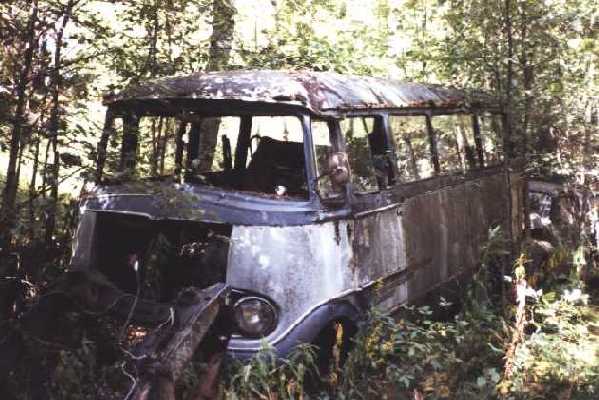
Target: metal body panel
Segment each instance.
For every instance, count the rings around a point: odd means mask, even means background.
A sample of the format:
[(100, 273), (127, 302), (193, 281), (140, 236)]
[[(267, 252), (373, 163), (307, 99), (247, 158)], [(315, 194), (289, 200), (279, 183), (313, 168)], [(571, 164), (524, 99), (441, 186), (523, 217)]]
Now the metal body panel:
[[(280, 340), (315, 308), (358, 287), (353, 271), (348, 267), (353, 256), (350, 242), (347, 235), (347, 222), (340, 221), (294, 227), (234, 226), (232, 231), (227, 274), (227, 284), (236, 289), (247, 290), (268, 297), (277, 307), (279, 311), (277, 329), (264, 339), (274, 344)], [(261, 340), (238, 340), (234, 337), (231, 342), (230, 348), (260, 348)]]
[[(237, 226), (233, 228), (226, 283), (235, 288), (255, 292), (270, 299), (278, 307), (279, 317), (277, 328), (264, 339), (274, 345), (283, 341), (299, 325), (320, 307), (346, 299), (351, 302), (364, 291), (368, 292), (377, 291), (372, 301), (381, 308), (390, 309), (398, 302), (405, 302), (407, 298), (407, 284), (396, 279), (400, 273), (406, 269), (406, 257), (400, 207), (396, 206), (359, 218), (296, 227), (255, 227)], [(261, 341), (233, 337), (230, 347), (233, 351), (254, 351), (260, 349)], [(320, 329), (335, 316), (330, 315), (328, 320), (323, 320)]]
[(498, 108), (498, 100), (482, 92), (467, 93), (462, 90), (429, 84), (410, 83), (372, 77), (345, 75), (328, 72), (298, 71), (262, 71), (224, 71), (192, 74), (188, 76), (164, 78), (129, 87), (115, 95), (105, 96), (104, 100), (105, 104), (117, 107), (122, 104), (131, 103), (162, 103), (166, 110), (174, 102), (186, 100), (190, 101), (207, 102), (238, 101), (246, 103), (276, 104), (282, 106), (301, 107), (316, 115), (333, 115), (349, 111), (380, 109), (395, 109), (424, 107), (446, 108), (469, 107), (480, 105), (486, 108)]
[(353, 237), (352, 247), (355, 255), (350, 266), (354, 271), (359, 283), (362, 287), (371, 284), (374, 280), (384, 279), (398, 273), (407, 267), (403, 228), (401, 221), (402, 207), (396, 205), (363, 217), (355, 218), (349, 226), (352, 227)]
[(413, 275), (409, 281), (409, 300), (414, 300), (432, 288), (476, 266), (480, 255), (480, 247), (487, 237), (488, 229), (497, 224), (507, 227), (505, 195), (507, 191), (505, 174), (501, 173), (495, 175), (484, 177), (439, 190), (415, 196), (406, 200), (403, 217), (403, 227), (405, 231), (407, 259), (408, 266), (413, 270)]
[(96, 236), (96, 228), (97, 214), (94, 212), (85, 212), (86, 209), (80, 210), (78, 226), (73, 239), (72, 248), (72, 255), (70, 264), (72, 269), (84, 269), (93, 268), (95, 259), (94, 253)]
[[(289, 348), (288, 340), (308, 335), (300, 328), (316, 311), (324, 306), (346, 300), (359, 306), (372, 306), (392, 312), (398, 305), (416, 300), (434, 288), (474, 268), (479, 261), (481, 248), (487, 237), (489, 228), (498, 225), (510, 230), (508, 201), (509, 185), (506, 169), (498, 169), (492, 174), (484, 174), (473, 180), (462, 179), (436, 190), (427, 190), (435, 182), (428, 181), (413, 185), (413, 193), (400, 204), (396, 203), (357, 213), (352, 218), (318, 224), (293, 227), (234, 227), (226, 282), (233, 287), (262, 295), (270, 299), (280, 309), (277, 329), (264, 339), (281, 350)], [(245, 354), (260, 349), (261, 340), (250, 340), (237, 337), (231, 340), (231, 351)], [(320, 329), (335, 317), (319, 315)], [(372, 195), (372, 202), (381, 203), (381, 193)], [(363, 207), (367, 199), (362, 198)], [(298, 328), (302, 333), (294, 333)]]
[(82, 210), (118, 212), (142, 215), (152, 219), (169, 219), (192, 220), (214, 223), (222, 223), (246, 225), (302, 225), (329, 218), (329, 213), (319, 210), (313, 201), (298, 199), (276, 199), (272, 196), (239, 192), (197, 185), (168, 182), (138, 182), (136, 183), (99, 187), (91, 194), (86, 196), (81, 203)]
[[(307, 202), (293, 204), (258, 198), (252, 201), (240, 194), (226, 197), (201, 187), (177, 186), (184, 194), (162, 189), (153, 194), (134, 193), (140, 188), (123, 187), (121, 193), (101, 194), (87, 198), (83, 203), (73, 259), (73, 267), (81, 260), (92, 260), (95, 220), (98, 212), (138, 213), (153, 219), (196, 219), (200, 221), (215, 221), (233, 224), (227, 267), (226, 283), (234, 288), (268, 298), (278, 308), (278, 328), (264, 339), (279, 349), (291, 349), (292, 343), (310, 338), (338, 315), (330, 314), (341, 310), (334, 304), (345, 304), (358, 314), (368, 305), (392, 312), (398, 305), (416, 300), (433, 288), (476, 266), (480, 256), (480, 247), (486, 239), (489, 228), (498, 225), (517, 234), (520, 222), (524, 179), (502, 167), (490, 171), (482, 171), (472, 178), (443, 176), (360, 197), (354, 204), (355, 212), (341, 209), (327, 213), (333, 220), (317, 222), (326, 213)], [(263, 340), (232, 337), (229, 348), (234, 353), (250, 355), (261, 347)], [(212, 217), (204, 210), (215, 210), (209, 207), (220, 207), (227, 219)], [(231, 201), (237, 201), (240, 206), (237, 214)], [(292, 212), (302, 216), (293, 223)], [(280, 220), (272, 217), (278, 212), (284, 213)], [(401, 202), (393, 202), (399, 197), (395, 190), (402, 193)], [(197, 215), (187, 209), (193, 206), (198, 209)], [(253, 206), (258, 216), (250, 217)], [(234, 220), (235, 215), (241, 215), (244, 219)]]

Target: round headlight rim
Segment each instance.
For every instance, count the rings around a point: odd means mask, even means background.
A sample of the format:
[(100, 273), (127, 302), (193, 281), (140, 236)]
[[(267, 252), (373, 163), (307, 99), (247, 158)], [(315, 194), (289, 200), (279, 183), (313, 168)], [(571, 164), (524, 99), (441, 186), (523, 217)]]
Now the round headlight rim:
[[(273, 303), (267, 299), (263, 297), (255, 296), (245, 296), (240, 298), (234, 303), (232, 307), (233, 317), (234, 322), (238, 330), (239, 330), (243, 337), (254, 339), (262, 338), (267, 336), (274, 331), (277, 325), (278, 321), (278, 310)], [(272, 322), (264, 331), (264, 333), (254, 334), (250, 332), (245, 331), (240, 325), (236, 317), (237, 312), (236, 311), (241, 304), (250, 301), (257, 301), (262, 303), (268, 306), (272, 312), (273, 317)]]

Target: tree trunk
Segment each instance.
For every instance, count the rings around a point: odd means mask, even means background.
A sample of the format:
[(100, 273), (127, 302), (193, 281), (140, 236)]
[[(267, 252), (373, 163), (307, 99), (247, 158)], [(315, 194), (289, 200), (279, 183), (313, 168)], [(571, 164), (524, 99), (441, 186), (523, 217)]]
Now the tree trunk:
[(595, 143), (594, 142), (593, 137), (597, 138), (597, 134), (593, 134), (599, 126), (599, 105), (590, 100), (589, 101), (585, 108), (585, 118), (583, 146), (582, 152), (583, 154), (583, 165), (585, 169), (590, 170), (593, 168), (593, 159)]
[(61, 56), (61, 52), (63, 44), (63, 37), (65, 28), (69, 21), (76, 0), (69, 0), (63, 12), (61, 24), (56, 34), (56, 39), (54, 55), (54, 62), (52, 72), (52, 94), (48, 137), (51, 144), (53, 156), (53, 161), (51, 174), (52, 178), (51, 182), (50, 201), (47, 208), (45, 227), (45, 244), (50, 247), (53, 243), (53, 239), (56, 223), (56, 216), (58, 200), (59, 171), (60, 165), (60, 155), (58, 147), (58, 135), (60, 119), (60, 104), (59, 97), (62, 86), (62, 79), (60, 70), (62, 61)]
[(35, 204), (37, 177), (39, 166), (40, 141), (39, 137), (35, 139), (34, 150), (34, 158), (33, 162), (31, 179), (30, 181), (28, 195), (28, 213), (29, 225), (28, 230), (29, 236), (29, 240), (33, 243), (35, 236)]
[(505, 115), (504, 138), (504, 147), (507, 158), (512, 158), (514, 154), (513, 143), (513, 112), (512, 108), (513, 102), (512, 98), (513, 94), (513, 42), (512, 17), (512, 0), (505, 0), (504, 21), (504, 26), (506, 38), (506, 55), (507, 59), (505, 91)]
[(38, 18), (38, 0), (33, 0), (31, 4), (31, 11), (28, 21), (26, 37), (27, 48), (25, 49), (22, 64), (23, 66), (20, 72), (16, 85), (15, 95), (16, 99), (16, 104), (10, 141), (9, 161), (6, 176), (6, 181), (3, 193), (0, 214), (0, 253), (6, 252), (10, 250), (12, 239), (12, 231), (16, 221), (15, 208), (16, 196), (18, 188), (17, 165), (21, 145), (22, 125), (24, 122), (24, 117), (26, 105), (26, 90), (32, 65), (33, 53), (37, 37), (35, 29), (35, 25)]
[(417, 180), (420, 179), (418, 167), (414, 149), (409, 135), (404, 135), (403, 138), (409, 157), (408, 161), (409, 163), (409, 168), (412, 173), (412, 178)]
[(51, 145), (51, 141), (50, 140), (46, 140), (45, 146), (44, 157), (44, 161), (42, 175), (42, 184), (41, 193), (43, 198), (45, 199), (46, 197), (48, 182), (48, 173), (49, 157)]
[(163, 130), (162, 138), (160, 146), (160, 175), (163, 176), (165, 169), (165, 160), (167, 155), (167, 151), (168, 143), (170, 139), (171, 135), (171, 127), (170, 120), (164, 120), (161, 116), (160, 121), (161, 130)]
[[(22, 161), (24, 148), (27, 146), (27, 143), (22, 140), (25, 138), (21, 138), (21, 143), (19, 147), (19, 151), (17, 159), (17, 161), (16, 180), (18, 182), (20, 182), (21, 172)], [(15, 205), (15, 215), (18, 215), (18, 207), (19, 206)]]
[(212, 21), (212, 32), (210, 42), (209, 59), (207, 69), (210, 71), (216, 71), (225, 69), (229, 61), (234, 31), (234, 18), (236, 11), (232, 0), (213, 0)]
[(114, 128), (114, 117), (112, 111), (109, 109), (106, 113), (105, 119), (101, 136), (97, 146), (97, 156), (96, 163), (95, 180), (98, 184), (101, 182), (107, 157), (107, 147), (110, 136), (113, 134)]
[(177, 129), (175, 139), (175, 168), (174, 173), (178, 180), (181, 176), (181, 173), (183, 169), (183, 158), (184, 146), (183, 137), (186, 131), (188, 123), (184, 121), (180, 121)]
[[(34, 242), (36, 238), (36, 231), (35, 227), (36, 223), (35, 218), (35, 200), (38, 195), (36, 191), (37, 185), (37, 179), (39, 171), (40, 161), (41, 132), (46, 121), (47, 101), (48, 91), (44, 85), (44, 93), (42, 102), (43, 106), (39, 117), (37, 121), (36, 137), (30, 141), (29, 146), (34, 146), (34, 151), (32, 173), (29, 185), (27, 206), (28, 210), (28, 233), (30, 242)], [(42, 50), (46, 48), (45, 40), (42, 46)], [(45, 63), (43, 67), (48, 67)]]
[(152, 152), (150, 160), (150, 176), (154, 176), (158, 175), (158, 142), (159, 138), (156, 135), (156, 118), (152, 118), (152, 125), (150, 131), (152, 134)]
[[(213, 0), (212, 19), (212, 32), (210, 40), (209, 60), (207, 67), (207, 71), (216, 71), (225, 69), (229, 61), (234, 31), (234, 18), (236, 11), (232, 0)], [(200, 145), (199, 170), (209, 170), (212, 166), (218, 135), (217, 137), (220, 124), (220, 119), (208, 119), (201, 124)]]
[(150, 73), (150, 76), (153, 77), (157, 74), (158, 70), (157, 66), (157, 55), (158, 51), (157, 47), (158, 43), (158, 35), (160, 27), (159, 20), (159, 15), (158, 10), (160, 6), (158, 0), (156, 0), (153, 6), (152, 22), (152, 26), (148, 33), (150, 37), (148, 51), (148, 56), (145, 70)]
[(527, 42), (527, 38), (530, 20), (527, 17), (526, 2), (524, 2), (520, 5), (521, 9), (520, 15), (521, 35), (521, 50), (520, 63), (523, 75), (524, 105), (522, 112), (521, 146), (522, 146), (520, 153), (525, 156), (528, 152), (528, 149), (530, 145), (528, 124), (529, 126), (530, 116), (533, 103), (533, 97), (530, 93), (534, 80), (534, 66), (530, 63)]
[[(426, 43), (427, 27), (427, 17), (428, 19), (427, 7), (426, 2), (423, 2), (423, 9), (422, 30), (422, 40), (423, 44)], [(426, 70), (427, 66), (427, 62), (425, 58), (422, 61), (422, 77), (426, 80), (427, 76), (427, 72)]]

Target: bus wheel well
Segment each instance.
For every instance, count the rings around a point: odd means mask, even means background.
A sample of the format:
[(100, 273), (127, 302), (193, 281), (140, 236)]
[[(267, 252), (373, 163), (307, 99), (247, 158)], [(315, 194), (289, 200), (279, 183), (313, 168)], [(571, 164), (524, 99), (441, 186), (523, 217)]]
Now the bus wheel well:
[(346, 317), (341, 316), (329, 321), (316, 337), (313, 344), (317, 346), (317, 365), (322, 376), (328, 375), (332, 367), (338, 368), (344, 364), (351, 349), (353, 344), (352, 340), (358, 329), (356, 322)]

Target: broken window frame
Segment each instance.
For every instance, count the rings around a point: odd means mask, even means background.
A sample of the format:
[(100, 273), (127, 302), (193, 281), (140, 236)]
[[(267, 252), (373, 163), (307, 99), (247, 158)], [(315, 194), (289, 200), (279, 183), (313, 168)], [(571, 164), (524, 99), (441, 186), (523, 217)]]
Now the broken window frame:
[(427, 158), (433, 168), (431, 175), (423, 178), (421, 177), (409, 181), (401, 182), (398, 178), (398, 185), (402, 184), (421, 181), (432, 178), (438, 174), (435, 168), (434, 158), (433, 153), (434, 155), (433, 148), (434, 149), (430, 126), (430, 116), (423, 112), (398, 113), (394, 112), (390, 112), (386, 117), (388, 129), (388, 135), (393, 151), (393, 156), (395, 161), (396, 176), (400, 177), (401, 174), (397, 166), (397, 160), (399, 157), (398, 150), (400, 146), (396, 143), (394, 134), (391, 128), (391, 117), (406, 118), (412, 117), (423, 118), (424, 122), (425, 135), (426, 135), (428, 143), (427, 147), (428, 151)]
[[(291, 198), (287, 200), (314, 203), (320, 202), (316, 182), (317, 174), (315, 154), (310, 124), (311, 117), (308, 112), (294, 108), (290, 108), (277, 106), (269, 107), (263, 105), (259, 108), (247, 110), (238, 110), (207, 113), (202, 111), (192, 113), (187, 109), (183, 108), (175, 113), (166, 113), (162, 115), (177, 118), (177, 136), (185, 125), (188, 135), (187, 149), (182, 149), (181, 152), (187, 152), (187, 156), (182, 156), (180, 162), (182, 166), (180, 171), (176, 168), (173, 177), (177, 178), (183, 175), (191, 158), (188, 153), (192, 147), (191, 139), (194, 135), (190, 134), (199, 119), (211, 117), (220, 117), (235, 116), (241, 119), (239, 130), (240, 137), (251, 132), (251, 121), (253, 117), (269, 116), (294, 117), (298, 118), (302, 130), (303, 148), (306, 184), (308, 195), (305, 199)], [(135, 154), (139, 151), (139, 120), (144, 117), (161, 115), (148, 112), (139, 112), (137, 108), (133, 107), (122, 110), (116, 110), (109, 107), (106, 113), (104, 126), (100, 140), (97, 146), (97, 155), (95, 177), (96, 183), (101, 184), (109, 183), (105, 173), (105, 168), (109, 142), (116, 134), (115, 122), (118, 118), (123, 120), (123, 136), (126, 128), (131, 135), (136, 134), (136, 143)], [(120, 167), (118, 172), (130, 171), (122, 157), (128, 154), (130, 158), (132, 153), (129, 149), (123, 148), (124, 141), (121, 141), (121, 156), (118, 162)], [(235, 164), (233, 168), (240, 168), (241, 164), (237, 164), (237, 158), (245, 153), (246, 160), (249, 153), (249, 148), (244, 151), (237, 146), (234, 151), (235, 157)], [(177, 145), (184, 144), (182, 138), (176, 137)], [(177, 160), (179, 149), (176, 149), (175, 163), (177, 167)], [(218, 187), (213, 187), (217, 190), (230, 190)], [(235, 192), (244, 192), (237, 190), (231, 190)], [(269, 193), (259, 193), (269, 195)], [(127, 124), (125, 122), (128, 117)]]
[[(429, 140), (429, 144), (430, 160), (434, 169), (434, 175), (429, 177), (409, 182), (396, 182), (395, 186), (407, 183), (416, 182), (432, 178), (452, 174), (441, 171), (439, 159), (438, 146), (438, 138), (433, 129), (432, 119), (436, 116), (461, 114), (471, 116), (472, 129), (474, 134), (475, 160), (478, 160), (478, 164), (473, 168), (467, 168), (464, 173), (480, 169), (491, 168), (499, 166), (503, 164), (507, 157), (506, 149), (505, 114), (498, 110), (492, 108), (474, 109), (469, 110), (461, 108), (450, 109), (434, 108), (423, 109), (393, 110), (378, 114), (383, 115), (386, 121), (386, 134), (388, 142), (392, 146), (393, 157), (397, 157), (396, 145), (390, 127), (389, 117), (394, 116), (400, 117), (413, 116), (421, 116), (426, 118), (426, 129)], [(480, 116), (483, 114), (491, 115), (496, 118), (501, 122), (500, 128), (500, 136), (496, 139), (501, 142), (503, 147), (501, 154), (501, 159), (499, 163), (488, 165), (484, 152), (481, 131)], [(371, 113), (353, 113), (347, 115), (374, 115)], [(400, 173), (395, 170), (396, 176)]]
[[(437, 138), (434, 132), (431, 119), (435, 113), (429, 109), (425, 109), (421, 110), (405, 110), (407, 111), (393, 110), (386, 115), (387, 125), (386, 134), (392, 146), (393, 156), (398, 157), (396, 149), (397, 149), (390, 126), (388, 119), (390, 116), (403, 117), (412, 117), (416, 116), (425, 118), (426, 134), (428, 138), (429, 157), (434, 173), (432, 176), (412, 181), (410, 182), (415, 182), (433, 178), (433, 177), (441, 175), (437, 146)], [(396, 170), (396, 176), (399, 176), (399, 172)], [(401, 182), (397, 182), (396, 184), (401, 184)]]
[[(351, 171), (352, 180), (351, 185), (353, 194), (362, 195), (375, 194), (393, 187), (397, 182), (398, 172), (394, 161), (396, 156), (394, 151), (392, 139), (390, 136), (390, 131), (387, 112), (358, 112), (349, 112), (336, 121), (339, 136), (342, 141), (344, 151), (349, 152), (346, 135), (341, 128), (341, 121), (351, 118), (373, 118), (373, 133), (377, 123), (380, 124), (379, 128), (383, 136), (384, 144), (383, 142), (384, 151), (381, 155), (387, 158), (389, 166), (387, 184), (381, 186), (381, 182), (377, 179), (376, 189), (366, 191), (360, 190), (356, 190), (356, 186), (353, 181), (355, 174)], [(368, 147), (370, 156), (372, 156), (372, 149), (368, 140)], [(372, 157), (371, 157), (372, 168), (376, 172)]]
[[(435, 171), (433, 176), (411, 182), (417, 182), (422, 180), (444, 175), (440, 170), (438, 156), (437, 139), (432, 128), (432, 118), (437, 115), (467, 114), (472, 116), (477, 158), (481, 158), (479, 143), (481, 127), (476, 125), (475, 120), (480, 123), (479, 114), (492, 114), (499, 119), (504, 115), (496, 109), (485, 108), (477, 109), (456, 108), (452, 109), (440, 108), (384, 109), (375, 111), (369, 110), (349, 110), (340, 115), (322, 116), (315, 117), (310, 112), (293, 108), (276, 106), (266, 107), (262, 104), (249, 107), (241, 107), (233, 112), (229, 109), (217, 108), (215, 112), (196, 111), (200, 107), (180, 107), (176, 113), (171, 109), (167, 116), (175, 116), (179, 114), (186, 117), (190, 115), (198, 117), (238, 116), (243, 120), (240, 124), (240, 139), (243, 131), (251, 132), (251, 121), (253, 116), (294, 116), (300, 119), (303, 132), (304, 159), (306, 172), (308, 195), (302, 202), (326, 206), (333, 205), (337, 207), (341, 205), (347, 205), (353, 194), (379, 193), (382, 189), (366, 193), (362, 193), (355, 190), (355, 185), (349, 182), (342, 196), (335, 198), (322, 198), (318, 192), (318, 174), (316, 162), (316, 156), (311, 129), (311, 118), (328, 121), (331, 127), (332, 143), (338, 151), (347, 152), (346, 142), (339, 123), (341, 119), (351, 117), (370, 117), (381, 118), (386, 141), (387, 151), (394, 161), (397, 156), (394, 140), (389, 123), (389, 116), (424, 116), (426, 120), (430, 159)], [(106, 162), (107, 146), (111, 138), (115, 133), (115, 119), (123, 117), (129, 109), (137, 112), (138, 108), (116, 109), (109, 107), (97, 151), (96, 174), (97, 182), (101, 181), (103, 172)], [(239, 148), (235, 148), (235, 168), (239, 168), (238, 159), (240, 160)], [(503, 135), (500, 139), (505, 150), (505, 129), (502, 123), (500, 127)], [(397, 179), (399, 175), (396, 164), (392, 162), (393, 174)], [(400, 182), (396, 179), (389, 188), (410, 182)], [(187, 119), (186, 126), (189, 132), (192, 128), (191, 120)], [(488, 166), (483, 154), (484, 165), (478, 168), (496, 167), (497, 165)], [(502, 156), (504, 161), (507, 155), (504, 149)], [(144, 117), (155, 113), (143, 113)]]
[[(452, 132), (443, 132), (454, 137), (451, 139), (455, 140), (455, 156), (457, 157), (459, 165), (447, 170), (440, 171), (440, 175), (455, 174), (465, 174), (471, 171), (479, 169), (483, 163), (478, 164), (482, 150), (480, 138), (480, 129), (478, 132), (478, 141), (477, 138), (476, 114), (472, 111), (454, 110), (452, 112), (436, 113), (432, 114), (431, 122), (434, 134), (438, 143), (440, 139), (436, 133), (444, 131), (440, 129), (435, 129), (435, 118), (442, 117), (456, 117), (454, 121), (449, 120), (449, 124), (453, 131), (453, 135)], [(462, 132), (462, 144), (460, 147), (460, 139), (455, 131), (454, 124), (459, 124), (459, 118), (465, 118), (463, 119), (470, 122), (463, 125), (469, 132)], [(472, 152), (470, 160), (467, 148), (471, 148)], [(441, 153), (437, 154), (441, 159)]]
[[(500, 166), (504, 164), (508, 158), (512, 158), (509, 153), (511, 148), (507, 134), (506, 125), (506, 119), (507, 117), (505, 113), (495, 110), (482, 109), (473, 112), (473, 116), (476, 120), (475, 127), (477, 127), (479, 136), (481, 157), (483, 158), (484, 168), (488, 168)], [(483, 124), (482, 119), (484, 116), (493, 118), (497, 124), (498, 132), (495, 132), (499, 135), (495, 139), (501, 146), (498, 153), (498, 160), (490, 164), (484, 148), (485, 140), (483, 133)]]
[[(438, 139), (434, 133), (432, 122), (433, 116), (448, 115), (463, 114), (472, 116), (472, 127), (474, 131), (475, 145), (476, 153), (480, 160), (480, 152), (484, 151), (482, 147), (482, 140), (480, 134), (480, 121), (478, 125), (473, 122), (475, 118), (479, 120), (480, 114), (490, 114), (497, 118), (501, 118), (502, 123), (500, 127), (501, 131), (501, 135), (498, 139), (505, 147), (505, 131), (503, 117), (503, 113), (496, 109), (488, 108), (470, 110), (461, 108), (449, 109), (433, 109), (425, 110), (426, 114), (430, 116), (431, 124), (429, 128), (429, 134), (431, 137), (431, 141), (436, 143)], [(504, 151), (502, 154), (501, 162), (493, 165), (487, 165), (487, 160), (483, 158), (484, 163), (476, 167), (474, 170), (483, 168), (494, 167), (503, 164), (506, 156)], [(433, 157), (436, 157), (438, 163), (438, 150), (435, 145)], [(443, 173), (439, 168), (437, 175), (448, 175), (447, 173)], [(467, 169), (465, 173), (472, 170), (473, 169)]]
[[(336, 190), (332, 182), (330, 184), (330, 190), (326, 191), (323, 190), (323, 179), (330, 179), (325, 176), (330, 171), (319, 171), (318, 161), (314, 133), (312, 129), (314, 122), (324, 123), (327, 125), (329, 142), (331, 146), (329, 150), (329, 155), (333, 153), (346, 151), (346, 147), (340, 130), (339, 119), (322, 118), (314, 117), (310, 117), (310, 135), (313, 142), (313, 147), (312, 151), (313, 155), (315, 172), (316, 177), (314, 183), (315, 189), (315, 193), (322, 204), (328, 206), (340, 206), (346, 204), (347, 194), (347, 188), (341, 188), (341, 190)], [(325, 170), (329, 167), (326, 165)]]

